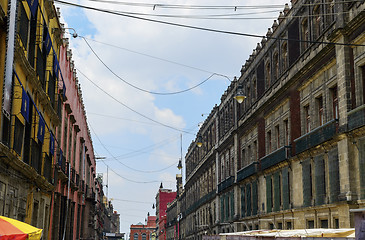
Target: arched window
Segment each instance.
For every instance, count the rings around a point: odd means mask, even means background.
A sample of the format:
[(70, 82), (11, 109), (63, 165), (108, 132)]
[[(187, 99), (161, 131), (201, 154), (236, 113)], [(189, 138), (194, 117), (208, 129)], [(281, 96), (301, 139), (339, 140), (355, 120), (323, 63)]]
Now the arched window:
[(309, 34), (308, 18), (304, 18), (302, 21), (301, 27), (301, 31), (302, 47), (302, 51), (303, 51), (308, 48)]
[(278, 79), (279, 75), (279, 56), (278, 52), (276, 52), (274, 53), (273, 62), (273, 73), (274, 81), (276, 81)]
[(134, 233), (133, 238), (133, 240), (138, 240), (138, 236), (139, 238), (138, 233)]
[(146, 233), (142, 233), (142, 240), (146, 240)]
[(334, 20), (334, 13), (335, 15), (334, 6), (334, 0), (326, 0), (325, 4), (326, 14), (326, 22), (327, 28)]
[(266, 84), (266, 88), (269, 88), (271, 84), (271, 65), (269, 61), (268, 61), (265, 68), (265, 76)]
[(281, 47), (281, 56), (282, 60), (281, 58), (282, 66), (282, 71), (285, 71), (288, 67), (288, 55), (287, 42), (284, 42)]
[(314, 39), (316, 39), (320, 36), (321, 32), (321, 20), (322, 22), (321, 16), (321, 12), (320, 5), (318, 5), (314, 7), (313, 12), (313, 35)]

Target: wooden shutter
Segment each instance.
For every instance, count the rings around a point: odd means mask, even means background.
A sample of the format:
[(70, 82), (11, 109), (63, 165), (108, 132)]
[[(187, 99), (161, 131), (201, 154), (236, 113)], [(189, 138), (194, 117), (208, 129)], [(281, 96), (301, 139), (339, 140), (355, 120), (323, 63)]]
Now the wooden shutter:
[(315, 204), (317, 205), (321, 205), (325, 203), (326, 195), (326, 188), (325, 169), (325, 165), (323, 155), (319, 155), (321, 156), (317, 156), (314, 158), (315, 166), (315, 183), (316, 199)]
[(268, 212), (268, 213), (272, 211), (272, 183), (271, 174), (270, 176), (266, 176), (266, 203), (267, 207), (265, 208), (267, 208), (266, 212)]
[(257, 215), (258, 209), (258, 196), (257, 181), (254, 181), (252, 184), (252, 215)]
[(311, 171), (311, 169), (310, 158), (302, 163), (302, 175), (303, 193), (303, 206), (306, 207), (311, 205), (312, 193)]
[(290, 207), (290, 189), (289, 178), (289, 174), (288, 167), (287, 167), (282, 170), (282, 187), (283, 205), (283, 210), (289, 209)]
[(241, 192), (241, 217), (245, 217), (246, 215), (246, 210), (245, 212), (246, 207), (245, 196), (245, 188), (244, 186), (240, 188)]
[(281, 194), (280, 177), (280, 171), (276, 171), (278, 172), (274, 173), (273, 179), (274, 195), (274, 211), (280, 211), (280, 207), (281, 203), (280, 198), (281, 200)]

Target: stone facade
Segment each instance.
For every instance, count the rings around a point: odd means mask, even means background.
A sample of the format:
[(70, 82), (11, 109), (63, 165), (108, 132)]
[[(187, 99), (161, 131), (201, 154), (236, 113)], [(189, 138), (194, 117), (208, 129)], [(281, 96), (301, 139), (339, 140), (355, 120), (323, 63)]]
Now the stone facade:
[[(365, 4), (360, 2), (344, 2), (327, 0), (306, 2), (293, 0), (290, 8), (287, 4), (273, 25), (242, 67), (240, 77), (234, 80), (221, 97), (221, 103), (214, 107), (197, 134), (197, 140), (203, 139), (203, 145), (199, 148), (195, 143), (191, 144), (185, 157), (186, 181), (183, 193), (176, 200), (178, 209), (169, 211), (167, 219), (173, 221), (179, 216), (180, 236), (169, 234), (169, 239), (200, 239), (205, 235), (259, 229), (346, 228), (355, 227), (350, 209), (364, 208), (365, 202), (365, 157), (365, 33)], [(247, 99), (240, 104), (233, 100), (238, 87), (242, 87)]]

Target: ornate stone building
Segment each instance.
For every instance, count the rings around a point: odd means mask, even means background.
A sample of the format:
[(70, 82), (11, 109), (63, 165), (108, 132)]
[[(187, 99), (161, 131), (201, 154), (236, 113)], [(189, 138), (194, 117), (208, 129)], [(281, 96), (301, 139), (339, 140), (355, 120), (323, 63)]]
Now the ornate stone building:
[[(343, 228), (354, 227), (350, 209), (364, 208), (365, 204), (365, 58), (365, 3), (356, 1), (321, 0), (317, 1), (291, 0), (291, 8), (287, 4), (264, 36), (242, 67), (240, 77), (234, 80), (221, 97), (221, 103), (213, 109), (198, 132), (196, 142), (202, 142), (202, 147), (191, 144), (185, 157), (186, 181), (184, 192), (177, 200), (180, 206), (177, 212), (180, 216), (180, 239), (201, 239), (201, 235), (258, 229)], [(238, 90), (247, 97), (241, 105), (234, 99)]]

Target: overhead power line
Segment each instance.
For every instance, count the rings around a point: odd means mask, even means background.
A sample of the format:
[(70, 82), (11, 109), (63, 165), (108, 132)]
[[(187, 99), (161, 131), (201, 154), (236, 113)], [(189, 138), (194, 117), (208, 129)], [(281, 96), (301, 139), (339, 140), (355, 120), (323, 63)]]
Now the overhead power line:
[(74, 68), (81, 74), (96, 87), (104, 93), (115, 101), (131, 111), (153, 122), (165, 127), (181, 132), (188, 134), (195, 135), (193, 133), (171, 126), (168, 125), (160, 122), (149, 117), (139, 112), (128, 106), (110, 94), (99, 86), (93, 81), (88, 77), (81, 71), (77, 68)]
[(207, 78), (201, 82), (192, 87), (180, 91), (170, 92), (156, 92), (144, 89), (133, 84), (127, 81), (114, 72), (98, 55), (85, 38), (83, 38), (86, 43), (90, 49), (100, 62), (116, 77), (128, 85), (140, 91), (145, 92), (150, 94), (159, 95), (174, 95), (190, 91), (198, 87), (206, 82), (212, 77), (215, 75), (225, 77), (229, 79), (228, 77), (220, 74), (214, 73), (213, 73)]
[(237, 32), (208, 28), (182, 24), (177, 23), (158, 20), (140, 17), (121, 13), (114, 11), (96, 8), (78, 4), (66, 2), (61, 0), (56, 0), (54, 1), (63, 4), (82, 8), (90, 10), (102, 12), (120, 16), (151, 22), (180, 27), (192, 29), (205, 31), (225, 34), (241, 36), (257, 38), (261, 38), (278, 40), (289, 41), (304, 42), (311, 43), (326, 44), (346, 46), (365, 46), (365, 44), (358, 44), (342, 43), (323, 41), (316, 41), (306, 40), (292, 39), (277, 37), (253, 34)]

